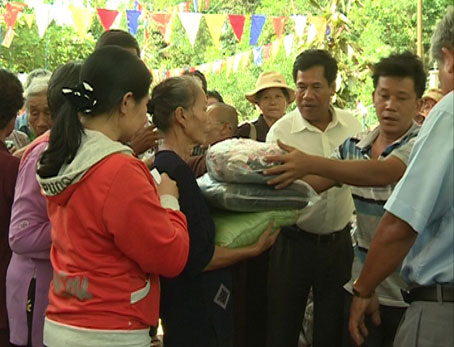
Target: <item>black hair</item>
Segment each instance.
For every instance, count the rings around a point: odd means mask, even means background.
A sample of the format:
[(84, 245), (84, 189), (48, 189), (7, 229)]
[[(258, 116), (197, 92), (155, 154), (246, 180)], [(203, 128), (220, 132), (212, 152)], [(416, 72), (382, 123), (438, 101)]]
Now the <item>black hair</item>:
[(149, 105), (149, 111), (153, 116), (153, 122), (157, 127), (159, 129), (164, 132), (169, 129), (172, 123), (171, 121), (174, 111), (179, 107), (186, 109), (192, 108), (196, 101), (197, 95), (201, 88), (193, 76), (186, 76), (184, 75), (180, 77), (172, 77), (162, 82), (155, 87), (154, 87)]
[(211, 90), (206, 92), (207, 96), (215, 99), (219, 102), (222, 103), (224, 103), (224, 101), (222, 97), (218, 91), (214, 90)]
[(140, 47), (137, 40), (128, 32), (118, 29), (111, 29), (104, 32), (98, 39), (95, 46), (95, 50), (96, 50), (102, 47), (109, 46), (118, 46), (127, 49), (131, 48), (136, 50), (137, 56), (141, 57), (140, 56)]
[(197, 77), (202, 83), (202, 88), (206, 95), (208, 93), (207, 86), (207, 82), (206, 78), (204, 74), (198, 70), (196, 70), (192, 72), (190, 71), (185, 71), (184, 70), (183, 75), (187, 75)]
[(410, 52), (407, 51), (403, 53), (392, 54), (388, 57), (383, 58), (373, 66), (373, 82), (374, 88), (377, 88), (379, 77), (409, 77), (413, 79), (417, 97), (421, 98), (424, 92), (426, 83), (426, 75), (423, 64), (419, 57)]
[[(255, 97), (256, 103), (258, 103), (259, 102), (261, 97), (262, 97), (264, 91), (265, 91), (270, 88), (266, 88), (262, 90), (258, 91)], [(282, 91), (287, 101), (287, 103), (289, 103), (290, 97), (288, 90), (285, 88), (280, 88)]]
[(296, 80), (298, 71), (305, 71), (315, 66), (320, 66), (324, 67), (324, 76), (327, 81), (330, 87), (335, 80), (337, 75), (338, 67), (337, 62), (330, 54), (328, 51), (319, 49), (310, 49), (304, 51), (297, 56), (294, 62), (293, 67), (293, 79), (296, 84)]
[(52, 121), (55, 121), (55, 117), (64, 103), (68, 102), (67, 98), (63, 95), (62, 90), (63, 87), (77, 85), (80, 81), (80, 74), (82, 67), (82, 62), (68, 62), (68, 63), (61, 65), (53, 72), (49, 81), (47, 93), (48, 105), (51, 115)]
[(45, 178), (55, 176), (63, 164), (69, 164), (74, 158), (79, 148), (84, 130), (78, 115), (89, 117), (95, 117), (99, 115), (113, 112), (119, 108), (125, 94), (131, 92), (135, 101), (140, 101), (149, 93), (149, 89), (152, 79), (150, 72), (140, 58), (128, 51), (117, 46), (107, 46), (94, 51), (87, 59), (82, 66), (80, 78), (81, 83), (77, 86), (77, 90), (83, 85), (88, 85), (93, 92), (89, 95), (92, 100), (92, 108), (81, 110), (72, 98), (59, 109), (52, 127), (48, 149), (44, 152), (40, 160), (40, 166), (37, 172), (40, 177)]
[(18, 78), (11, 72), (5, 69), (0, 68), (0, 129), (4, 129), (11, 121), (12, 119), (16, 117), (18, 112), (22, 107), (24, 103), (23, 94), (23, 90), (22, 85)]

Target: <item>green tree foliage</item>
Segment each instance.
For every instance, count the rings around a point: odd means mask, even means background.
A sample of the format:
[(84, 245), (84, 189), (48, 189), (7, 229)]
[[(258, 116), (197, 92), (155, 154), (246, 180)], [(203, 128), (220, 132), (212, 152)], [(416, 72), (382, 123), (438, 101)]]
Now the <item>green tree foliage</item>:
[[(335, 102), (340, 107), (354, 109), (360, 99), (366, 106), (371, 104), (372, 83), (370, 77), (372, 64), (391, 52), (408, 50), (416, 52), (416, 0), (288, 0), (284, 1), (266, 0), (210, 0), (208, 9), (203, 8), (202, 13), (242, 14), (247, 16), (242, 41), (238, 42), (227, 19), (224, 24), (219, 49), (213, 45), (206, 23), (202, 18), (194, 48), (190, 44), (185, 31), (179, 19), (173, 20), (170, 44), (165, 42), (155, 22), (148, 25), (149, 37), (146, 41), (142, 17), (136, 37), (144, 50), (142, 58), (151, 69), (163, 69), (186, 68), (223, 59), (253, 49), (249, 44), (251, 14), (263, 14), (269, 16), (257, 45), (264, 46), (276, 40), (271, 19), (272, 16), (289, 16), (295, 14), (323, 17), (329, 28), (329, 34), (308, 44), (306, 33), (301, 40), (295, 39), (293, 51), (289, 56), (281, 46), (275, 59), (264, 60), (261, 66), (254, 65), (252, 55), (247, 67), (228, 74), (225, 65), (219, 73), (207, 74), (208, 87), (219, 91), (227, 102), (236, 106), (243, 120), (257, 117), (256, 109), (243, 97), (245, 93), (253, 89), (260, 72), (273, 70), (281, 72), (292, 86), (292, 67), (295, 56), (304, 49), (315, 47), (328, 49), (338, 60), (340, 69), (338, 90)], [(59, 26), (52, 21), (43, 38), (39, 37), (36, 23), (30, 30), (23, 19), (19, 19), (14, 29), (16, 34), (10, 48), (0, 47), (1, 65), (17, 72), (28, 72), (37, 67), (45, 67), (52, 70), (65, 61), (83, 59), (89, 55), (103, 29), (95, 13), (93, 23), (86, 38), (80, 40), (74, 28)], [(432, 0), (424, 2), (423, 14), (424, 61), (428, 68), (432, 67), (429, 56), (430, 36), (436, 23), (452, 0)], [(171, 11), (181, 0), (144, 0), (140, 3), (147, 11)], [(107, 0), (84, 0), (85, 7), (104, 8)], [(118, 0), (118, 10), (123, 12), (133, 8), (133, 0)], [(294, 22), (290, 19), (286, 22), (284, 35), (294, 32)], [(366, 125), (376, 122), (373, 111), (363, 120)], [(126, 16), (123, 14), (120, 26), (126, 28)], [(2, 38), (7, 28), (2, 24)], [(24, 13), (31, 13), (32, 9), (25, 9)], [(4, 5), (0, 11), (4, 14)]]

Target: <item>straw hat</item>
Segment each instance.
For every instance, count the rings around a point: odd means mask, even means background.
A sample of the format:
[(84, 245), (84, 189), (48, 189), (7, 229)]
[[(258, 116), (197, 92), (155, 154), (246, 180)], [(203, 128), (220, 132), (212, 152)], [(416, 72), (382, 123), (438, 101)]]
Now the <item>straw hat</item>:
[(257, 93), (263, 90), (270, 88), (285, 88), (288, 92), (289, 97), (288, 102), (290, 105), (295, 99), (295, 91), (288, 86), (284, 77), (282, 74), (272, 71), (274, 72), (265, 72), (261, 73), (257, 80), (255, 89), (252, 91), (245, 94), (246, 99), (252, 103), (256, 105), (256, 97)]
[(424, 99), (428, 98), (432, 99), (437, 102), (440, 101), (443, 96), (442, 92), (440, 89), (434, 88), (433, 89), (429, 89), (423, 96), (422, 98)]

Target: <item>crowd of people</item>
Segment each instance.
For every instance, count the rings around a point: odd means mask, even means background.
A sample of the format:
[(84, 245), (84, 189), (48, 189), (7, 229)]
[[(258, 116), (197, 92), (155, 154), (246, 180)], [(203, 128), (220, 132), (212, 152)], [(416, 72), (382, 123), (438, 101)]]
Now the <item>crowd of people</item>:
[[(304, 50), (295, 58), (292, 74), (296, 88), (292, 88), (279, 71), (264, 71), (244, 97), (260, 112), (256, 120), (239, 124), (236, 107), (226, 104), (219, 91), (208, 89), (206, 78), (198, 70), (165, 80), (151, 89), (152, 76), (140, 57), (140, 48), (135, 38), (124, 30), (106, 30), (97, 41), (94, 52), (82, 62), (69, 61), (51, 72), (39, 68), (30, 74), (24, 86), (8, 69), (0, 70), (0, 345), (17, 347), (106, 346), (225, 347), (374, 346), (450, 346), (454, 344), (454, 28), (454, 7), (450, 6), (432, 35), (431, 53), (439, 68), (440, 89), (426, 90), (427, 77), (421, 59), (411, 52), (393, 53), (373, 64), (373, 103), (379, 123), (374, 129), (365, 131), (351, 113), (333, 106), (339, 64), (328, 51), (316, 48)], [(234, 249), (215, 244), (216, 227), (210, 209), (195, 179), (207, 173), (206, 148), (233, 137), (278, 144), (283, 153), (264, 158), (274, 165), (263, 172), (270, 186), (280, 190), (301, 179), (310, 185), (321, 198), (300, 211), (296, 224), (272, 232), (273, 220), (254, 244)], [(160, 321), (164, 337), (157, 335)], [(309, 302), (314, 316), (307, 315)], [(294, 101), (296, 109), (286, 112)]]

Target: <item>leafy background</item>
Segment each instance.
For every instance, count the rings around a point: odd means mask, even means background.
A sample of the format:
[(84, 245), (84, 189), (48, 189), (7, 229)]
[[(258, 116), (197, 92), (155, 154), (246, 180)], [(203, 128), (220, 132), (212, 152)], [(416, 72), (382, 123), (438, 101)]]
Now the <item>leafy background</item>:
[[(253, 89), (260, 72), (273, 70), (283, 73), (289, 84), (294, 85), (291, 74), (293, 61), (296, 55), (304, 49), (316, 47), (328, 49), (339, 61), (340, 81), (335, 102), (337, 106), (354, 110), (359, 100), (368, 107), (369, 112), (359, 117), (366, 127), (376, 122), (376, 116), (371, 105), (372, 84), (370, 76), (372, 64), (392, 52), (401, 52), (405, 50), (416, 52), (416, 0), (288, 0), (284, 1), (268, 0), (210, 0), (208, 9), (201, 12), (206, 13), (242, 14), (264, 14), (270, 16), (289, 16), (295, 14), (323, 16), (331, 28), (330, 40), (315, 41), (308, 45), (304, 36), (302, 41), (295, 41), (292, 54), (287, 56), (282, 45), (275, 59), (265, 60), (262, 66), (255, 66), (252, 57), (247, 67), (227, 76), (224, 68), (220, 73), (207, 75), (208, 88), (220, 91), (226, 102), (236, 106), (243, 120), (256, 118), (257, 113), (253, 106), (244, 98), (244, 94)], [(16, 35), (10, 48), (0, 47), (0, 65), (16, 72), (28, 72), (39, 67), (46, 67), (51, 70), (70, 60), (82, 60), (92, 52), (97, 38), (104, 32), (96, 16), (86, 39), (80, 39), (72, 27), (61, 27), (52, 22), (43, 38), (39, 37), (36, 25), (30, 30), (22, 19), (17, 22), (15, 28)], [(149, 68), (178, 68), (197, 65), (225, 58), (251, 49), (249, 42), (250, 16), (246, 18), (242, 40), (239, 44), (227, 19), (224, 25), (219, 49), (214, 46), (203, 18), (194, 47), (192, 47), (179, 20), (174, 20), (170, 44), (165, 43), (155, 23), (149, 25), (150, 37), (146, 43), (143, 27), (140, 23), (136, 37), (142, 47), (146, 47), (142, 57)], [(452, 0), (432, 0), (423, 2), (423, 25), (424, 61), (427, 71), (433, 67), (429, 54), (430, 36), (438, 20), (442, 17)], [(156, 11), (169, 9), (182, 1), (176, 0), (140, 1), (145, 9)], [(267, 19), (257, 45), (264, 45), (276, 40), (271, 20)], [(80, 0), (83, 6), (97, 8), (105, 8), (106, 0)], [(117, 10), (124, 11), (133, 8), (134, 1), (116, 0)], [(287, 20), (284, 35), (294, 32), (293, 20)], [(119, 27), (126, 28), (126, 15)], [(25, 9), (24, 13), (31, 13), (32, 9)], [(296, 106), (289, 105), (289, 110)], [(6, 30), (3, 24), (2, 33)]]

